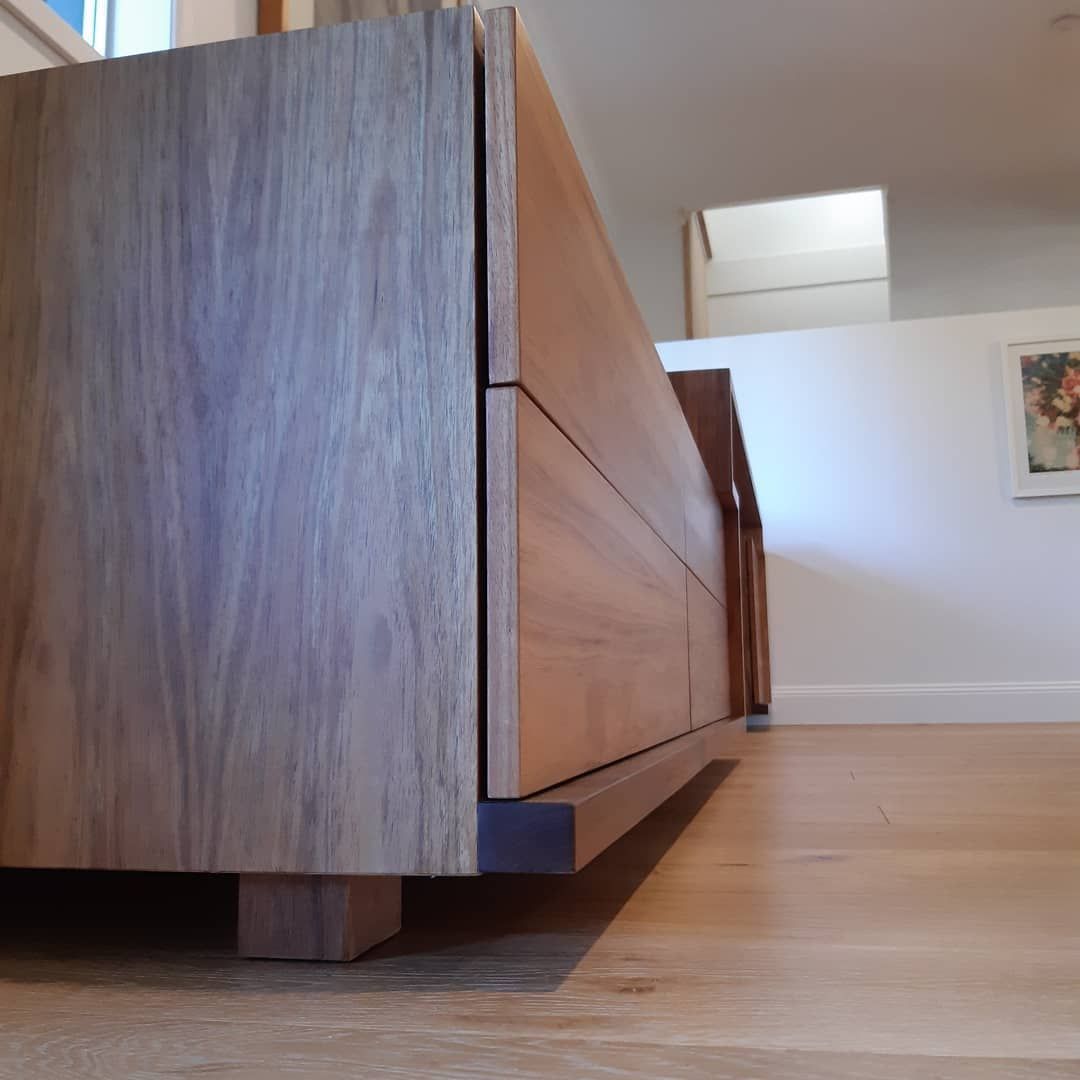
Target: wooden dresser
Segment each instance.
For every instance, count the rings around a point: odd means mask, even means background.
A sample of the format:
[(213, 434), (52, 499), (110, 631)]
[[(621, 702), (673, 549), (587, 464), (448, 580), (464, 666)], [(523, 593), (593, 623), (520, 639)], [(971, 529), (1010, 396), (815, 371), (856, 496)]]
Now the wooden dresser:
[(574, 151), (516, 12), (461, 9), (291, 33), (0, 79), (0, 237), (0, 865), (241, 874), (239, 948), (247, 955), (349, 958), (399, 927), (401, 875), (575, 871), (717, 756), (736, 756), (747, 713), (769, 701), (761, 526), (726, 372), (666, 376), (616, 260)]

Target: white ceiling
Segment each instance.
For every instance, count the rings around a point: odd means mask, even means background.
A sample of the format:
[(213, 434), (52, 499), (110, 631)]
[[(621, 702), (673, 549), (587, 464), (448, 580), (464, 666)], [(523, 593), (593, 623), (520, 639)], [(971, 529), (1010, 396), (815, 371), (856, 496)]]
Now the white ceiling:
[[(661, 338), (680, 324), (677, 218), (682, 211), (760, 199), (879, 185), (888, 188), (895, 285), (923, 293), (913, 314), (936, 314), (934, 297), (944, 288), (946, 306), (1007, 301), (1017, 280), (1016, 306), (1033, 306), (1064, 269), (1080, 294), (1080, 206), (1080, 27), (1069, 34), (1049, 29), (1051, 18), (1070, 8), (1070, 0), (517, 0), (647, 316)], [(1011, 274), (988, 289), (967, 290), (955, 275), (995, 251), (1013, 260)], [(937, 262), (957, 258), (956, 248), (968, 252), (929, 295), (925, 290)], [(1066, 238), (1053, 230), (1078, 228)], [(1048, 294), (1047, 305), (1067, 301)]]

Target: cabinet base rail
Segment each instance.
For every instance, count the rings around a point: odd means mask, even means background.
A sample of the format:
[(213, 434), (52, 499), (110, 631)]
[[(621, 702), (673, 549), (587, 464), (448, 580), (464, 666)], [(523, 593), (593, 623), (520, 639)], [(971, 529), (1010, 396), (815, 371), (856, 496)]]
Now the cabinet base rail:
[(571, 874), (583, 868), (713, 761), (725, 757), (738, 757), (741, 751), (740, 742), (746, 731), (745, 717), (716, 722), (527, 799), (483, 801), (479, 807), (479, 862), (481, 873)]

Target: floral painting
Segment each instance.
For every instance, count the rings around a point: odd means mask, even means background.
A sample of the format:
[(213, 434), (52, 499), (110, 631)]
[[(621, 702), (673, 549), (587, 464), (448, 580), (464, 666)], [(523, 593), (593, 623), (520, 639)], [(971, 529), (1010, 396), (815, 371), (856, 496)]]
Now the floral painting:
[(1006, 390), (1009, 401), (1013, 465), (1014, 493), (1018, 495), (1054, 495), (1080, 493), (1080, 340), (1011, 345), (1006, 348)]
[(1021, 357), (1021, 371), (1026, 419), (1027, 445), (1030, 471), (1034, 473), (1080, 470), (1080, 351), (1029, 355)]

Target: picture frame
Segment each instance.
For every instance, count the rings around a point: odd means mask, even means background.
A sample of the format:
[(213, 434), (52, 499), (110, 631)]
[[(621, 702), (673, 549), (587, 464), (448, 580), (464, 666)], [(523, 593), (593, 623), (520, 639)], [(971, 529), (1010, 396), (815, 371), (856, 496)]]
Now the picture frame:
[(1076, 338), (1004, 344), (1002, 362), (1013, 496), (1017, 498), (1080, 495), (1080, 339)]

